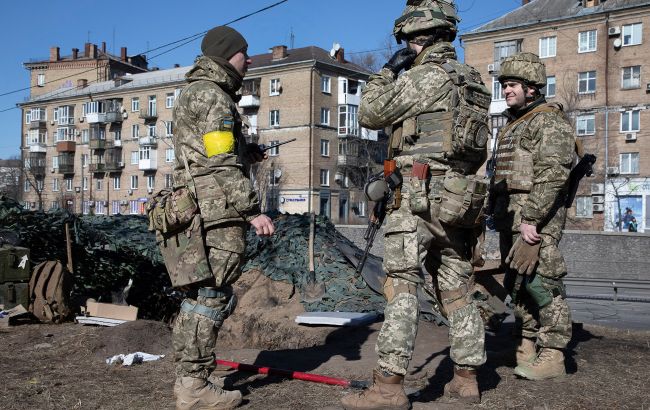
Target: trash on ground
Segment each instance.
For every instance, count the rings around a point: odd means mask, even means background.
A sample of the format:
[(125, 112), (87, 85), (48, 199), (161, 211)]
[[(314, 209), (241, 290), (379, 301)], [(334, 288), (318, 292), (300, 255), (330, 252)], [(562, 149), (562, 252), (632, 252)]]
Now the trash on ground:
[(363, 313), (357, 312), (306, 312), (306, 313), (296, 316), (295, 322), (299, 324), (321, 325), (344, 326), (360, 326), (374, 321), (378, 318), (378, 313), (372, 312)]
[(154, 355), (146, 353), (140, 352), (134, 352), (136, 353), (125, 354), (119, 354), (106, 359), (106, 363), (110, 365), (119, 364), (123, 366), (129, 366), (133, 364), (140, 364), (144, 362), (151, 361), (155, 361), (161, 359), (165, 357), (165, 355)]

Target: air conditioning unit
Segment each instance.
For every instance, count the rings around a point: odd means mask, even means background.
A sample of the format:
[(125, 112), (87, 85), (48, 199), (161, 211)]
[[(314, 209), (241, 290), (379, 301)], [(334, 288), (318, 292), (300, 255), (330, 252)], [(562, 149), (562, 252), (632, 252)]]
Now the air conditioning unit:
[(129, 189), (128, 192), (127, 190), (128, 195), (132, 195), (133, 193), (133, 191)]
[(637, 136), (636, 133), (629, 133), (625, 135), (625, 138), (626, 142), (632, 142), (637, 140)]
[(124, 162), (118, 162), (118, 167), (123, 168), (125, 166)]
[(594, 195), (603, 195), (604, 193), (604, 184), (596, 183), (592, 183), (591, 186), (591, 194)]
[(607, 167), (607, 174), (610, 175), (618, 175), (619, 173), (619, 168), (617, 167)]
[(593, 204), (593, 212), (604, 212), (604, 204)]
[(128, 201), (124, 200), (121, 200), (120, 203), (120, 205), (128, 205)]
[(54, 173), (55, 172), (55, 168), (51, 168), (51, 173)]
[(85, 118), (84, 117), (80, 117), (79, 120), (80, 123), (83, 123)]
[(603, 204), (605, 200), (605, 196), (603, 195), (596, 195), (592, 197), (593, 199), (593, 203), (596, 204)]
[[(51, 120), (50, 123), (50, 125), (55, 125), (55, 121), (53, 120)], [(649, 85), (650, 87), (650, 84)]]
[(608, 35), (611, 36), (619, 36), (621, 33), (621, 28), (617, 26), (615, 27), (610, 27), (608, 30)]
[(79, 136), (80, 134), (80, 130), (76, 129), (74, 133), (76, 135), (74, 136)]
[(154, 193), (153, 192), (153, 189), (152, 188), (148, 188), (147, 192), (150, 194)]
[(496, 71), (495, 68), (495, 64), (488, 64), (487, 68), (488, 72), (489, 73), (491, 74), (495, 72)]

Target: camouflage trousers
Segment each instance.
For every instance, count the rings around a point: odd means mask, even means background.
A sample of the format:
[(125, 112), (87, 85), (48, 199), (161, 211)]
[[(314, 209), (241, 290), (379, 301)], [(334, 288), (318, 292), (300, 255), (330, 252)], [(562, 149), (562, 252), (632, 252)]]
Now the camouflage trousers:
[(424, 284), (424, 269), (431, 274), (442, 296), (441, 301), (446, 310), (450, 324), (449, 337), (451, 358), (457, 365), (474, 367), (482, 365), (486, 359), (484, 345), (485, 334), (484, 325), (476, 305), (467, 293), (468, 282), (473, 271), (470, 261), (472, 247), (478, 235), (475, 231), (442, 225), (436, 217), (429, 214), (412, 214), (406, 201), (402, 201), (402, 207), (388, 215), (385, 228), (383, 268), (388, 277), (384, 290), (387, 301), (383, 323), (376, 346), (379, 367), (395, 374), (406, 374), (413, 350), (418, 327), (419, 308), (416, 289)]
[(201, 378), (207, 378), (216, 366), (214, 351), (219, 330), (223, 322), (234, 308), (234, 299), (230, 285), (240, 277), (244, 258), (246, 225), (242, 223), (219, 226), (207, 230), (205, 239), (210, 266), (215, 280), (206, 281), (192, 285), (189, 297), (185, 299), (175, 322), (172, 337), (177, 378), (187, 376)]
[[(557, 244), (557, 240), (546, 234), (542, 234), (542, 245), (539, 256), (539, 261), (535, 271), (527, 280), (534, 275), (538, 275), (544, 290), (548, 291), (552, 300), (546, 305), (540, 307), (524, 286), (521, 287), (515, 301), (514, 314), (516, 319), (515, 330), (515, 336), (521, 336), (536, 340), (537, 345), (541, 347), (560, 349), (566, 348), (572, 336), (572, 323), (570, 309), (566, 301), (566, 293), (562, 279), (567, 273), (565, 262)], [(500, 244), (502, 259), (508, 254), (510, 248), (519, 235), (501, 232), (500, 237)], [(513, 283), (517, 273), (512, 270), (507, 270), (504, 284)]]

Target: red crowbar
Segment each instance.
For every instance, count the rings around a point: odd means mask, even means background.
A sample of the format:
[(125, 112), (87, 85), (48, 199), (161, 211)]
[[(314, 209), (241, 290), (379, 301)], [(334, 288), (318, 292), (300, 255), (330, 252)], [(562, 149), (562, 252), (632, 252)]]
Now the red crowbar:
[(309, 373), (260, 366), (241, 363), (218, 359), (214, 361), (220, 365), (226, 366), (236, 370), (282, 377), (325, 384), (342, 386), (346, 388), (353, 388), (360, 389), (368, 387), (368, 382), (364, 381), (341, 379), (343, 378), (337, 378)]

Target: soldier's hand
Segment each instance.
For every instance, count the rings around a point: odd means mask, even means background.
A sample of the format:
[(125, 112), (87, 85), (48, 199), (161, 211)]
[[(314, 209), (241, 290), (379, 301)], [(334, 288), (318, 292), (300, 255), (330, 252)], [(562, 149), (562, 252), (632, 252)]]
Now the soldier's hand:
[(271, 236), (275, 232), (275, 228), (271, 218), (263, 214), (261, 214), (249, 222), (255, 227), (257, 236)]
[(394, 54), (384, 66), (386, 68), (390, 70), (397, 75), (401, 70), (409, 67), (415, 60), (418, 54), (413, 50), (407, 47), (399, 50)]
[(535, 225), (525, 224), (526, 223), (521, 223), (519, 228), (521, 236), (525, 242), (531, 245), (535, 244), (541, 241), (541, 236), (537, 233), (537, 229)]
[(268, 158), (267, 153), (263, 151), (258, 144), (254, 143), (248, 143), (246, 146), (247, 155), (250, 163), (255, 163), (260, 162)]
[(520, 236), (514, 244), (505, 260), (505, 262), (510, 268), (515, 270), (520, 274), (531, 275), (535, 268), (539, 259), (539, 254), (541, 246), (541, 241), (532, 245), (528, 243)]

